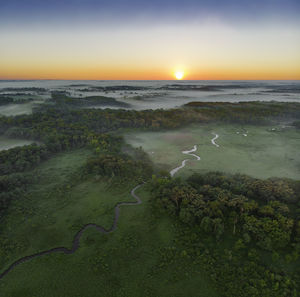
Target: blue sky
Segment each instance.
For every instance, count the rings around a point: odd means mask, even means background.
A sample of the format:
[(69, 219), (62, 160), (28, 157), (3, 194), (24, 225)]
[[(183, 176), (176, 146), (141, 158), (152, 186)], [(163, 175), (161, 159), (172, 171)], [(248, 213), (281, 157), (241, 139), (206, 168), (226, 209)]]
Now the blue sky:
[(258, 19), (271, 18), (283, 19), (291, 21), (299, 19), (300, 9), (300, 0), (254, 0), (250, 1), (240, 0), (187, 0), (183, 1), (175, 0), (154, 0), (150, 1), (140, 0), (116, 0), (112, 1), (94, 0), (54, 0), (50, 1), (32, 0), (0, 0), (0, 23), (5, 24), (12, 24), (15, 22), (24, 24), (39, 21), (45, 24), (48, 22), (52, 23), (56, 21), (65, 22), (82, 22), (97, 21), (101, 22), (101, 18), (107, 22), (119, 22), (123, 20), (138, 19), (142, 17), (149, 19), (154, 19), (164, 21), (183, 21), (208, 17), (214, 17), (229, 21), (246, 21), (250, 22)]

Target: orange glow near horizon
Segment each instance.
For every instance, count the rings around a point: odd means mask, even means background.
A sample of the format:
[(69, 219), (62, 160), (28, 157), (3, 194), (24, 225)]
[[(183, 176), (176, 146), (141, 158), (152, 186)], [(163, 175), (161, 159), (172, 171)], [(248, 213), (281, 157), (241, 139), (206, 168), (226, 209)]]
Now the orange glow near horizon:
[(51, 28), (31, 30), (12, 29), (8, 30), (0, 29), (2, 41), (0, 51), (0, 79), (43, 79), (88, 80), (174, 80), (176, 71), (184, 72), (184, 80), (300, 80), (300, 58), (299, 54), (300, 44), (299, 35), (300, 29), (296, 28), (257, 27), (253, 28), (244, 27), (240, 28), (231, 27), (226, 24), (210, 22), (200, 24), (188, 23), (184, 25), (112, 28), (85, 28), (55, 30)]
[(86, 64), (76, 60), (76, 63), (61, 61), (34, 61), (29, 58), (26, 62), (20, 61), (4, 61), (1, 66), (0, 73), (0, 79), (51, 79), (74, 80), (172, 80), (176, 79), (176, 72), (182, 72), (185, 80), (300, 80), (300, 68), (297, 64), (289, 63), (268, 64), (260, 67), (253, 65), (244, 63), (243, 68), (239, 65), (235, 66), (229, 64), (225, 65), (213, 63), (202, 63), (201, 67), (196, 65), (192, 67), (183, 66), (177, 67), (171, 67), (167, 65), (162, 65), (159, 67), (150, 67), (150, 65), (135, 65), (132, 63), (128, 63), (121, 65), (111, 65), (98, 63), (93, 65), (89, 60)]
[(0, 79), (60, 79), (91, 80), (173, 80), (176, 71), (184, 72), (184, 79), (191, 80), (266, 80), (270, 79), (287, 80), (300, 80), (300, 41), (297, 37), (300, 30), (296, 28), (286, 29), (269, 27), (263, 28), (234, 28), (224, 24), (206, 23), (199, 25), (192, 24), (150, 27), (110, 28), (89, 28), (89, 30), (79, 28), (76, 32), (72, 29), (55, 30), (50, 28), (46, 30), (0, 30), (2, 41), (0, 52)]
[(206, 68), (196, 69), (191, 69), (187, 76), (185, 72), (179, 73), (171, 72), (165, 69), (158, 69), (129, 68), (103, 67), (99, 66), (95, 67), (77, 67), (68, 65), (65, 67), (62, 65), (58, 67), (48, 65), (44, 67), (40, 66), (33, 67), (33, 65), (26, 67), (7, 65), (7, 67), (1, 67), (0, 74), (0, 79), (51, 79), (74, 80), (171, 80), (175, 79), (196, 80), (300, 80), (300, 73), (299, 68), (295, 69), (288, 69), (284, 67), (274, 67), (266, 69), (245, 68), (243, 69), (225, 68), (221, 69)]

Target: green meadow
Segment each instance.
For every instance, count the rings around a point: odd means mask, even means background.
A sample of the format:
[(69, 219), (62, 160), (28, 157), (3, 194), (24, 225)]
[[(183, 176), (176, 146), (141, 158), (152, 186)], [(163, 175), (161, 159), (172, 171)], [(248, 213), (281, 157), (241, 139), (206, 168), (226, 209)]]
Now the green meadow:
[[(151, 208), (150, 196), (145, 185), (136, 192), (144, 202), (140, 205), (122, 206), (117, 230), (110, 234), (101, 234), (94, 229), (88, 229), (83, 235), (79, 249), (75, 254), (67, 255), (60, 253), (42, 256), (19, 265), (1, 280), (0, 285), (1, 296), (13, 297), (80, 296), (131, 296), (155, 296), (218, 296), (215, 288), (199, 264), (195, 265), (192, 260), (184, 256), (180, 257), (170, 256), (167, 251), (173, 251), (176, 241), (176, 229), (171, 219), (164, 216), (155, 216)], [(95, 223), (109, 228), (113, 221), (115, 204), (121, 201), (134, 201), (129, 192), (134, 184), (119, 185), (92, 177), (82, 182), (74, 182), (81, 167), (91, 153), (89, 150), (76, 150), (72, 152), (62, 153), (38, 166), (35, 172), (40, 177), (38, 182), (32, 185), (27, 197), (14, 202), (2, 225), (1, 240), (1, 268), (3, 269), (20, 257), (59, 246), (65, 246), (71, 248), (73, 236), (85, 223)], [(176, 251), (181, 248), (177, 246)]]
[[(106, 115), (94, 112), (95, 118), (81, 110), (85, 116), (75, 120), (79, 125), (56, 123), (56, 112), (49, 112), (50, 118), (35, 131), (49, 130), (49, 135), (57, 135), (57, 146), (49, 146), (48, 159), (37, 163), (25, 154), (27, 147), (23, 148), (24, 158), (35, 168), (15, 173), (14, 155), (10, 156), (9, 174), (3, 176), (1, 187), (7, 190), (8, 196), (2, 196), (10, 201), (0, 221), (0, 274), (20, 258), (59, 247), (71, 249), (75, 234), (87, 224), (94, 223), (110, 230), (114, 220), (115, 207), (118, 202), (136, 202), (129, 192), (142, 180), (148, 181), (136, 191), (143, 203), (139, 205), (121, 205), (117, 230), (108, 234), (99, 233), (95, 228), (88, 228), (82, 235), (79, 249), (69, 255), (60, 252), (39, 256), (18, 265), (0, 280), (0, 296), (11, 297), (95, 296), (116, 297), (172, 297), (257, 296), (261, 292), (271, 292), (260, 296), (297, 296), (291, 292), (297, 292), (297, 270), (299, 259), (294, 247), (294, 212), (298, 212), (296, 201), (298, 194), (295, 181), (282, 181), (280, 190), (273, 181), (258, 181), (263, 193), (254, 202), (251, 193), (245, 198), (226, 188), (228, 184), (240, 186), (242, 182), (236, 176), (224, 175), (230, 183), (221, 183), (222, 188), (212, 185), (218, 174), (207, 175), (209, 184), (198, 188), (184, 179), (196, 172), (222, 171), (228, 173), (241, 173), (260, 178), (279, 177), (300, 179), (300, 132), (292, 127), (277, 125), (196, 124), (174, 130), (154, 132), (147, 132), (128, 127), (118, 130), (114, 124), (110, 135), (98, 135), (92, 130), (85, 130), (86, 122), (106, 118), (108, 125), (120, 117), (121, 111), (106, 111)], [(186, 166), (178, 171), (173, 177), (184, 177), (180, 180), (151, 176), (151, 163), (142, 151), (130, 148), (125, 142), (135, 147), (142, 147), (150, 157), (156, 172), (163, 170), (169, 171), (181, 165), (183, 160), (188, 159)], [(253, 226), (253, 220), (258, 226), (260, 245), (256, 244), (256, 233), (244, 234), (243, 228)], [(70, 132), (75, 136), (83, 134), (90, 142), (77, 143), (78, 138), (69, 137)], [(191, 152), (201, 157), (199, 161), (193, 156), (181, 152), (192, 150), (196, 144), (198, 150)], [(268, 249), (272, 241), (281, 243), (284, 248)], [(269, 192), (275, 193), (273, 201), (264, 201)], [(21, 184), (19, 192), (7, 186)], [(11, 140), (14, 147), (23, 143), (18, 140)], [(0, 140), (8, 146), (9, 140), (3, 136)], [(28, 182), (18, 181), (19, 176), (23, 178), (30, 177)], [(247, 187), (252, 186), (252, 179), (247, 177)], [(242, 209), (253, 209), (251, 213), (242, 213)], [(67, 112), (61, 116), (69, 119), (71, 113)], [(133, 128), (138, 120), (133, 116)], [(116, 136), (124, 135), (125, 141)], [(245, 215), (245, 223), (239, 218)], [(288, 228), (281, 227), (287, 221)], [(94, 129), (99, 132), (98, 123)]]
[[(188, 176), (195, 172), (220, 171), (230, 173), (240, 173), (259, 178), (280, 177), (285, 177), (295, 179), (300, 178), (300, 156), (299, 152), (300, 144), (300, 131), (290, 127), (274, 126), (244, 126), (229, 124), (218, 125), (214, 124), (208, 124), (206, 125), (195, 125), (174, 131), (156, 132), (132, 132), (127, 134), (125, 138), (128, 143), (136, 147), (141, 147), (149, 154), (157, 169), (170, 171), (180, 165), (184, 159), (190, 159), (184, 168), (178, 171), (174, 176)], [(192, 149), (195, 144), (198, 150), (194, 153), (201, 157), (201, 161), (197, 161), (195, 157), (183, 154), (182, 151)], [(220, 135), (215, 141), (220, 147), (213, 145), (211, 141), (215, 136), (213, 133)]]
[(125, 192), (125, 197), (120, 197), (119, 193), (116, 195), (111, 194), (107, 199), (103, 199), (107, 187), (105, 183), (97, 182), (90, 180), (77, 184), (71, 179), (76, 179), (79, 169), (83, 164), (91, 153), (89, 150), (77, 150), (75, 151), (61, 154), (45, 162), (37, 168), (34, 172), (38, 179), (34, 184), (30, 186), (29, 192), (24, 199), (17, 200), (12, 206), (3, 223), (2, 240), (10, 246), (10, 252), (1, 258), (1, 266), (14, 261), (21, 256), (27, 255), (58, 246), (71, 246), (72, 240), (75, 233), (86, 223), (93, 222), (109, 227), (112, 221), (112, 208), (117, 201), (128, 198)]

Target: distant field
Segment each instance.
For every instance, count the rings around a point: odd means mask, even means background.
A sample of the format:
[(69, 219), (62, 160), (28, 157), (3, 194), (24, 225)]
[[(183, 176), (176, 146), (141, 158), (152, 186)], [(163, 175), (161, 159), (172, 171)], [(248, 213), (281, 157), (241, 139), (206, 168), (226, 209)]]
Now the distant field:
[[(180, 165), (183, 159), (191, 159), (184, 168), (178, 171), (174, 176), (187, 176), (194, 172), (221, 171), (232, 173), (244, 173), (258, 178), (279, 177), (286, 177), (295, 179), (300, 178), (300, 156), (299, 152), (300, 144), (300, 132), (290, 127), (284, 128), (277, 126), (270, 127), (262, 126), (243, 126), (227, 124), (219, 125), (210, 125), (195, 125), (175, 131), (159, 132), (144, 132), (128, 133), (125, 137), (128, 143), (136, 147), (142, 146), (159, 169), (170, 170)], [(201, 161), (196, 161), (196, 158), (180, 153), (184, 150), (191, 150), (195, 144), (199, 147), (195, 153), (201, 157)], [(220, 135), (215, 141), (220, 147), (217, 147), (211, 143), (211, 139), (215, 137), (212, 133)]]
[(0, 151), (2, 150), (6, 150), (14, 147), (28, 145), (33, 143), (33, 141), (18, 139), (14, 139), (2, 136), (0, 136)]
[(21, 104), (11, 104), (0, 106), (0, 115), (9, 116), (14, 116), (24, 114), (31, 114), (32, 112), (33, 103), (31, 102), (27, 103)]

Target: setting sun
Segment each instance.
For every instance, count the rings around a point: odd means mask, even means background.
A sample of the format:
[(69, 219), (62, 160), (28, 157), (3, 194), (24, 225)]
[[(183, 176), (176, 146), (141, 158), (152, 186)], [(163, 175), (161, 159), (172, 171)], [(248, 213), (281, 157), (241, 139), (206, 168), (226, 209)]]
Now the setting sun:
[(182, 71), (176, 71), (174, 74), (177, 80), (179, 80), (183, 79), (184, 75), (184, 72)]

